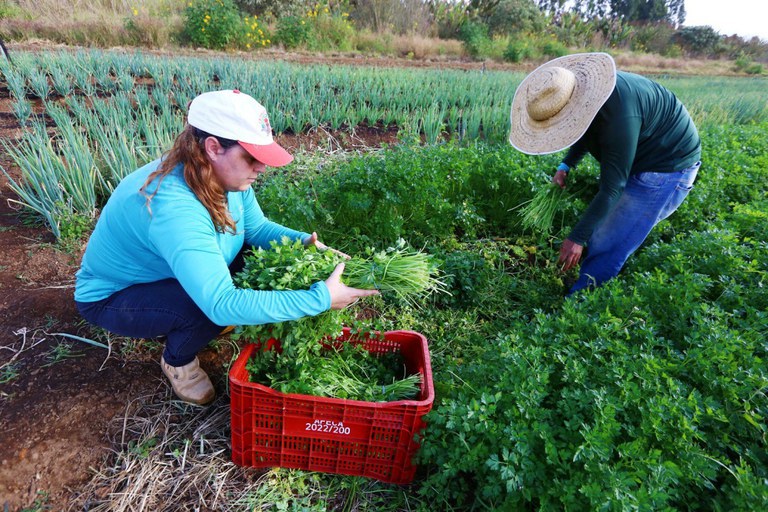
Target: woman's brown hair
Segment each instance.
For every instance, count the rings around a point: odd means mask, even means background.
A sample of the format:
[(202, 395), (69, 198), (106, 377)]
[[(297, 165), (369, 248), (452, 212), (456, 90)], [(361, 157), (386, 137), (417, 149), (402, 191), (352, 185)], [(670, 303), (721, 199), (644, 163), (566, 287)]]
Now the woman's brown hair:
[[(236, 233), (236, 226), (227, 209), (226, 192), (215, 177), (211, 164), (205, 153), (205, 140), (212, 135), (206, 133), (188, 124), (176, 139), (173, 146), (163, 159), (158, 169), (151, 173), (139, 191), (147, 198), (147, 206), (151, 213), (151, 202), (163, 180), (173, 169), (182, 163), (185, 182), (190, 188), (209, 213), (217, 231), (223, 233), (228, 232)], [(236, 144), (236, 141), (216, 137), (222, 147), (226, 149)], [(148, 192), (147, 187), (157, 178), (157, 184), (152, 192)]]

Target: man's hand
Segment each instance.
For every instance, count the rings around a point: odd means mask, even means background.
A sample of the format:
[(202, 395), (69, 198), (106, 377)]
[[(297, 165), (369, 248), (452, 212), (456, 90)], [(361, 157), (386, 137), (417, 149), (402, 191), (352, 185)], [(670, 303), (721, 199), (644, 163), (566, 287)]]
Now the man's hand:
[(579, 262), (581, 258), (583, 250), (583, 246), (572, 241), (566, 238), (562, 243), (558, 262), (561, 266), (561, 270), (565, 272), (576, 266)]
[(568, 173), (558, 169), (552, 179), (553, 183), (558, 185), (562, 189), (566, 188), (566, 184)]
[(379, 290), (367, 290), (351, 288), (342, 283), (340, 279), (344, 269), (344, 263), (340, 263), (325, 282), (331, 297), (331, 309), (342, 309), (355, 302), (360, 298), (379, 294)]

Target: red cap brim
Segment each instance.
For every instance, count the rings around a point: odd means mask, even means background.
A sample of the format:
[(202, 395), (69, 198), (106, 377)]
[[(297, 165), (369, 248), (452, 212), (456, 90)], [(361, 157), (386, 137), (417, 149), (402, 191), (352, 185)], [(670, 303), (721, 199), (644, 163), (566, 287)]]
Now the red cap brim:
[(293, 161), (293, 156), (278, 144), (274, 142), (268, 145), (258, 145), (246, 143), (239, 141), (238, 142), (248, 153), (259, 161), (270, 167), (279, 167), (287, 165)]

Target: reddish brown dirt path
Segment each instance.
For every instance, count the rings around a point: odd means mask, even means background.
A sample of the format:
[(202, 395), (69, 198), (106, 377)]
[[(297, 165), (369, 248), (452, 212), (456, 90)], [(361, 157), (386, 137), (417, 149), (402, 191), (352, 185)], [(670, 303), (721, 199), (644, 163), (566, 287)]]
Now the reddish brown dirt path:
[[(74, 342), (74, 357), (49, 366), (54, 348), (67, 339), (52, 333), (78, 334), (83, 331), (72, 300), (74, 272), (79, 261), (79, 253), (67, 254), (54, 248), (52, 235), (45, 228), (25, 226), (16, 209), (6, 175), (0, 177), (0, 365), (12, 364), (18, 376), (0, 386), (0, 505), (9, 511), (32, 505), (47, 492), (52, 509), (60, 510), (70, 491), (66, 489), (88, 479), (90, 466), (98, 467), (109, 447), (105, 436), (107, 423), (125, 407), (126, 402), (144, 389), (157, 386), (157, 375), (151, 365), (137, 363), (124, 365), (114, 356), (102, 366), (107, 355), (105, 350)], [(0, 102), (0, 137), (10, 141), (16, 138), (18, 130), (6, 93)], [(17, 179), (18, 172), (3, 153), (0, 164)]]

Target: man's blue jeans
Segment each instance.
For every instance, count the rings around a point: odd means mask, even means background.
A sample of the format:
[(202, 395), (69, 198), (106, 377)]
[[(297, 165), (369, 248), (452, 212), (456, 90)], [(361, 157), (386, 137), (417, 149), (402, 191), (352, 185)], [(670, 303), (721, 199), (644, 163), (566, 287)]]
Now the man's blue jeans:
[(579, 280), (571, 287), (570, 294), (585, 288), (598, 286), (617, 275), (626, 261), (640, 246), (654, 227), (678, 208), (692, 188), (700, 166), (700, 162), (684, 170), (669, 173), (655, 172), (647, 172), (631, 175), (620, 199), (604, 221), (594, 231), (587, 243), (586, 256), (581, 265)]
[(118, 335), (139, 338), (154, 338), (166, 335), (166, 343), (163, 355), (166, 362), (172, 366), (182, 366), (192, 361), (203, 348), (222, 331), (223, 327), (215, 324), (203, 313), (175, 279), (166, 279), (160, 281), (130, 286), (100, 301), (84, 303), (76, 302), (79, 312), (85, 320)]

